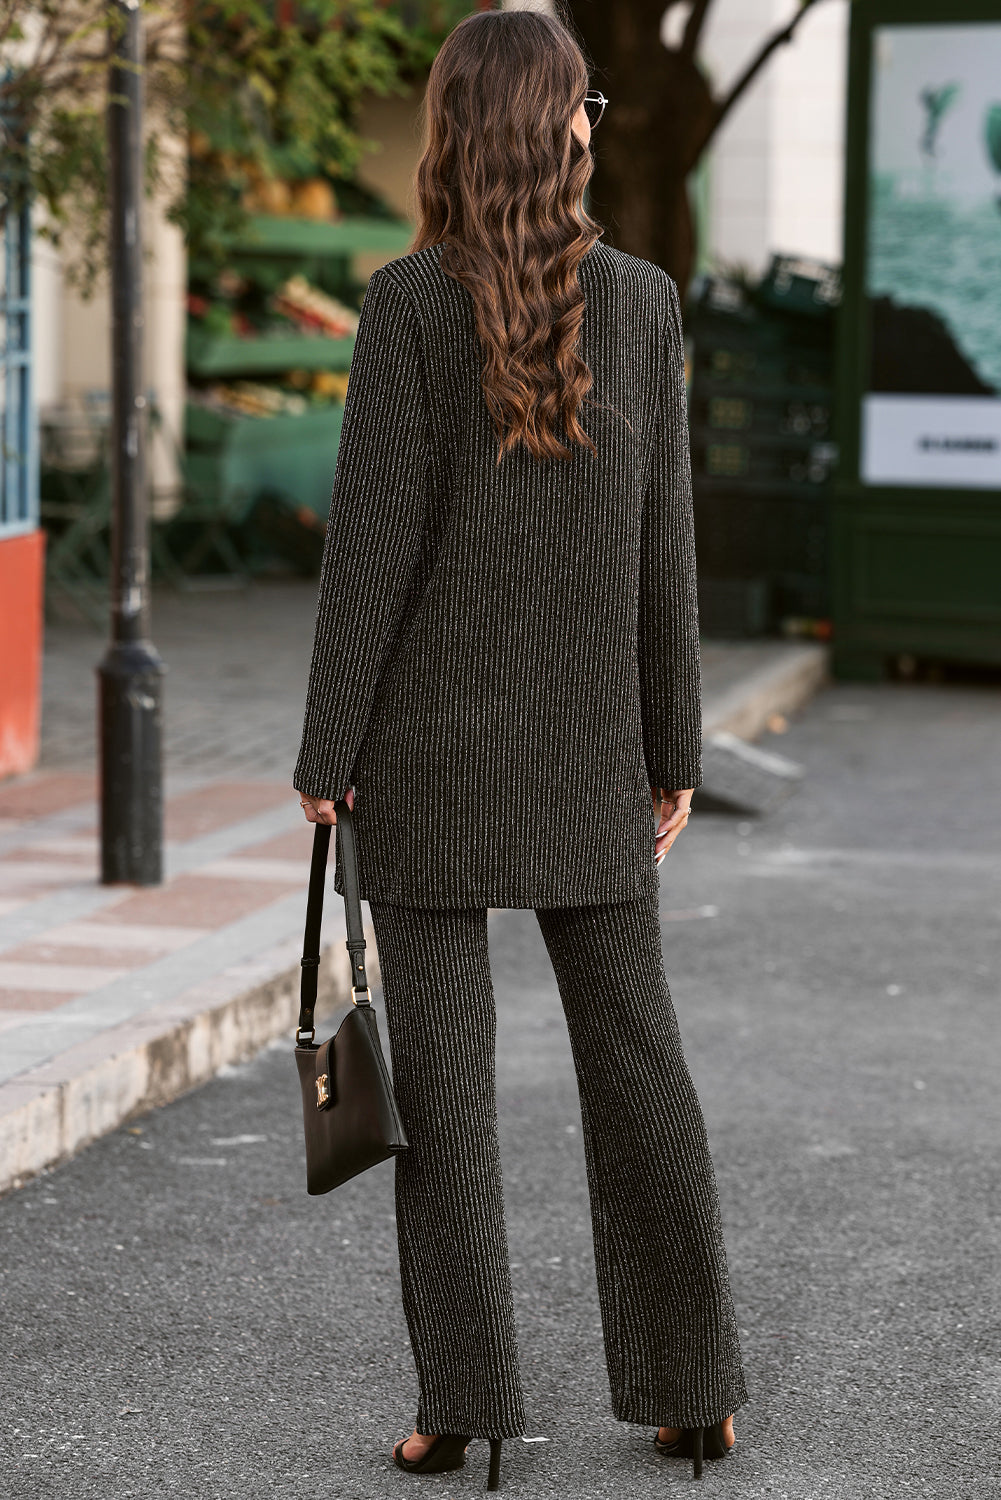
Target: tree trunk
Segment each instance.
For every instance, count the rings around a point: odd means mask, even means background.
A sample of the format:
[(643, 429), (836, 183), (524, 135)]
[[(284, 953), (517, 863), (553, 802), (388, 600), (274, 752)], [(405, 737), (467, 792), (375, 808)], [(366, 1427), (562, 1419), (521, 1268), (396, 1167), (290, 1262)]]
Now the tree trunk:
[(663, 46), (659, 38), (665, 0), (632, 0), (629, 5), (606, 4), (601, 0), (577, 0), (571, 7), (574, 23), (594, 66), (592, 84), (609, 96), (610, 104), (592, 140), (596, 165), (590, 191), (591, 213), (607, 227), (606, 241), (620, 249), (660, 264), (674, 279), (683, 298), (694, 268), (695, 240), (693, 216), (688, 194), (688, 177), (715, 125), (715, 105), (709, 88), (695, 61)]

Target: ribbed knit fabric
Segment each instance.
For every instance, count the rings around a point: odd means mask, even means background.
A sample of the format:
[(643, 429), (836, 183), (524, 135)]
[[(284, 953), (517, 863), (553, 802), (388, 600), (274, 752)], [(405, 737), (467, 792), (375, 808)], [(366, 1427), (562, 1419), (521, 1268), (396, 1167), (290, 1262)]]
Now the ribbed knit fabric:
[[(664, 969), (657, 898), (648, 896), (624, 903), (537, 911), (565, 1010), (579, 1087), (600, 1306), (613, 1415), (652, 1427), (708, 1425), (735, 1412), (747, 1399), (723, 1241), (719, 1203), (703, 1117), (686, 1063)], [(403, 1300), (419, 1382), (417, 1431), (503, 1437), (522, 1434), (526, 1423), (505, 1224), (495, 1096), (495, 1014), (484, 909), (427, 910), (374, 902), (371, 909), (380, 963), (395, 1091), (410, 1145), (395, 1164), (397, 1221)]]
[(580, 350), (595, 378), (581, 421), (597, 445), (597, 456), (574, 444), (571, 459), (537, 461), (521, 447), (496, 464), (497, 445), (482, 391), (472, 298), (441, 270), (439, 244), (395, 260), (376, 272), (366, 290), (351, 368), (327, 533), (303, 734), (293, 785), (312, 796), (337, 799), (353, 784), (361, 897), (439, 907), (553, 907), (626, 900), (657, 890), (650, 785), (679, 789), (701, 782), (700, 682), (692, 511), (680, 314), (675, 285), (660, 268), (597, 242), (579, 268), (586, 309)]

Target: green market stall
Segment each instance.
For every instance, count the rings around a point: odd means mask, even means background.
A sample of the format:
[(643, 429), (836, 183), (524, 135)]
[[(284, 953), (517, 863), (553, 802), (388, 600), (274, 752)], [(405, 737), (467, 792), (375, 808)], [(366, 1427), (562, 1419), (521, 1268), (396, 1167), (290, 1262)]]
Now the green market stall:
[(185, 525), (198, 516), (203, 526), (238, 528), (271, 513), (271, 535), (276, 504), (322, 538), (328, 508), (363, 284), (354, 274), (353, 257), (363, 253), (391, 258), (407, 252), (414, 226), (398, 219), (356, 215), (329, 222), (255, 214), (244, 236), (228, 245), (226, 269), (192, 267), (186, 358), (189, 386), (185, 425)]
[(831, 478), (835, 455), (832, 430), (833, 319), (841, 287), (836, 269), (795, 258), (775, 256), (763, 277), (753, 285), (721, 277), (700, 277), (694, 283), (686, 305), (685, 326), (691, 350), (689, 403), (700, 622), (706, 636), (760, 635), (778, 632), (826, 637), (829, 630), (828, 544)]

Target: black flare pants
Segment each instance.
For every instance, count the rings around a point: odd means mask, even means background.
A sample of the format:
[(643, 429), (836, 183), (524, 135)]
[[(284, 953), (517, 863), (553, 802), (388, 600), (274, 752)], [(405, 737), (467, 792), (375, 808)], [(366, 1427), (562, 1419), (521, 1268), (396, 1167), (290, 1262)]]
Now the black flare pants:
[[(578, 1082), (605, 1351), (614, 1417), (655, 1427), (708, 1425), (733, 1413), (747, 1400), (723, 1240), (718, 1196), (701, 1108), (686, 1064), (664, 967), (657, 895), (622, 903), (536, 910), (564, 1007)], [(489, 1437), (521, 1436), (526, 1426), (505, 1222), (495, 1088), (496, 1019), (488, 953), (486, 908), (422, 908), (372, 901), (370, 905), (380, 966), (395, 1090), (410, 1145), (395, 1163), (397, 1220), (403, 1300), (419, 1382), (417, 1431)]]

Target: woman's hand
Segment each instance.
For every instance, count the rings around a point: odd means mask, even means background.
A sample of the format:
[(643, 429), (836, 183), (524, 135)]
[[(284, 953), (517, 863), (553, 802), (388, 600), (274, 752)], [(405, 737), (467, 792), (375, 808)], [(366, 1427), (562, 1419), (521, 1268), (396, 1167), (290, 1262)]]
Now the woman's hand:
[(659, 866), (681, 831), (686, 826), (690, 812), (690, 804), (695, 789), (672, 790), (655, 787), (651, 788), (654, 805), (659, 821), (655, 838), (656, 864)]
[[(314, 824), (320, 824), (336, 826), (335, 802), (328, 800), (315, 798), (303, 793), (299, 793), (299, 799), (307, 822)], [(352, 812), (354, 808), (354, 790), (349, 788), (344, 799)]]

